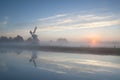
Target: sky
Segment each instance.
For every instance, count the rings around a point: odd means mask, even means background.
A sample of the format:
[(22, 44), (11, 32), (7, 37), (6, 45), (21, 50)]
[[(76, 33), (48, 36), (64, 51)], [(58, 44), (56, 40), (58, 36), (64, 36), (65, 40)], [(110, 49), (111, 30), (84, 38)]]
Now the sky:
[(37, 26), (37, 31), (36, 33), (41, 41), (44, 41), (55, 40), (59, 38), (65, 38), (71, 41), (77, 42), (82, 41), (96, 40), (99, 41), (120, 41), (120, 0), (0, 0), (0, 36), (10, 36), (15, 37), (16, 35), (20, 35), (24, 37), (26, 39), (31, 36), (29, 32), (29, 31), (34, 29), (35, 26)]

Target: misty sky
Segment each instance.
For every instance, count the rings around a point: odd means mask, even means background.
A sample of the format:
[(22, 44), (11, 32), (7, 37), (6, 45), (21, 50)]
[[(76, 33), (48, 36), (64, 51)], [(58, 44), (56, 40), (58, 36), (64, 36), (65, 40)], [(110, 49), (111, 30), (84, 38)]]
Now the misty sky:
[(29, 31), (34, 29), (35, 26), (39, 27), (36, 33), (37, 34), (38, 34), (39, 39), (42, 40), (54, 40), (61, 37), (63, 38), (67, 38), (70, 41), (78, 41), (85, 40), (96, 39), (102, 41), (120, 41), (120, 0), (0, 0), (0, 36), (15, 36), (18, 34), (26, 38), (30, 37)]

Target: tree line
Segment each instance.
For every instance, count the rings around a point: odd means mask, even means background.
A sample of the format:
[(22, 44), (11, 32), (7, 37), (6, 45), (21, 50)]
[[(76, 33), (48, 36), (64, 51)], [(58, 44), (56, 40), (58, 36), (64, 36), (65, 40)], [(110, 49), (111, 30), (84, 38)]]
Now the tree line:
[(0, 43), (5, 43), (3, 42), (7, 43), (18, 42), (29, 42), (33, 39), (29, 38), (26, 40), (24, 40), (24, 38), (22, 36), (18, 35), (15, 37), (11, 37), (1, 36), (0, 39)]

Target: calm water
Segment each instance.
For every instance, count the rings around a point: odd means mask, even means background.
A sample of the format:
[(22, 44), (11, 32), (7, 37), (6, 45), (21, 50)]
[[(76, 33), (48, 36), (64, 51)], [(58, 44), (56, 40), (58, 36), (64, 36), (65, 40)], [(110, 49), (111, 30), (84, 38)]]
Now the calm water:
[(109, 56), (101, 55), (83, 54), (69, 53), (53, 52), (35, 51), (31, 51), (23, 50), (25, 51), (17, 50), (9, 50), (1, 49), (0, 52), (0, 80), (120, 80), (120, 56)]

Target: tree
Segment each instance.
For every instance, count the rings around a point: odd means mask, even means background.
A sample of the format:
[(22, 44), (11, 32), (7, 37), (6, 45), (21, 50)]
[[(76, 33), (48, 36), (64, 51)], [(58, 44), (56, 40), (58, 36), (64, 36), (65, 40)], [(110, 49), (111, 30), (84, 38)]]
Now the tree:
[(0, 38), (0, 42), (8, 42), (9, 40), (7, 37), (3, 36), (1, 37)]
[(22, 38), (20, 35), (17, 35), (14, 39), (13, 37), (13, 41), (16, 42), (24, 42), (23, 36)]

